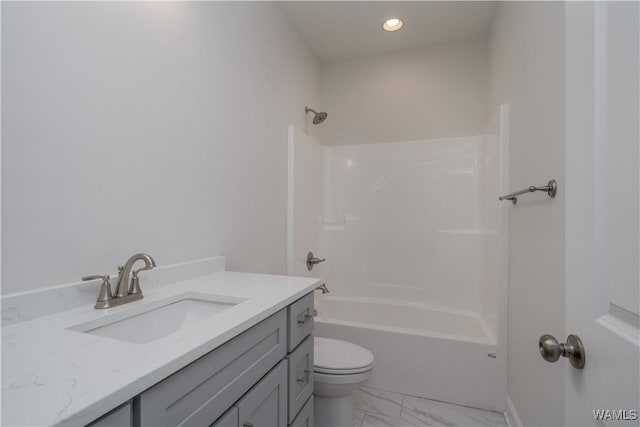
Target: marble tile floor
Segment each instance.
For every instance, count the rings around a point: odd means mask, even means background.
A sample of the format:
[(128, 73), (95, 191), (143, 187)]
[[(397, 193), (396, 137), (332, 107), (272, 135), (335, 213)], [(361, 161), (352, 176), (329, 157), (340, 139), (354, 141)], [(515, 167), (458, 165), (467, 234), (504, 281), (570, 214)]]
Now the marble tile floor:
[(442, 402), (367, 387), (363, 387), (355, 393), (354, 404), (355, 408), (354, 415), (354, 427), (413, 427), (432, 426), (507, 427), (506, 421), (502, 413), (488, 411)]

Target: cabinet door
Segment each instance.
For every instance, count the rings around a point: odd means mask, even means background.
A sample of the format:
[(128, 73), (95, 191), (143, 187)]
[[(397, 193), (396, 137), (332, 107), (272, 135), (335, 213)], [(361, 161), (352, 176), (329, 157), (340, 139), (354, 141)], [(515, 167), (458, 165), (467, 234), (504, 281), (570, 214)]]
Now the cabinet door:
[(314, 427), (314, 397), (311, 395), (296, 417), (288, 427)]
[(309, 335), (296, 349), (296, 350), (287, 356), (288, 362), (288, 392), (289, 422), (293, 421), (299, 411), (311, 395), (313, 391), (314, 383), (313, 373), (314, 363), (314, 346), (313, 335)]
[(239, 410), (239, 416), (240, 426), (247, 427), (266, 427), (287, 426), (287, 361), (283, 360), (245, 395), (236, 405)]
[(237, 407), (233, 406), (223, 415), (209, 427), (239, 427), (239, 412)]

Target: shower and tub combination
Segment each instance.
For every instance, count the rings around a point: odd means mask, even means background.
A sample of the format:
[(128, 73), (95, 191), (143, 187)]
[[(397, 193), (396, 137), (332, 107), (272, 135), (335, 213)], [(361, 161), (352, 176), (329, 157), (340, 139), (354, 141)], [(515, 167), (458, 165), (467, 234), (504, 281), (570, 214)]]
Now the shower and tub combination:
[[(356, 145), (322, 146), (302, 130), (289, 127), (288, 274), (322, 277), (332, 292), (316, 298), (316, 336), (338, 339), (354, 343), (370, 350), (376, 359), (373, 373), (366, 386), (496, 411), (504, 411), (506, 387), (506, 233), (508, 209), (496, 199), (507, 187), (507, 136), (508, 106), (503, 106), (483, 135), (464, 137)], [(308, 272), (305, 258), (310, 251), (328, 260)]]

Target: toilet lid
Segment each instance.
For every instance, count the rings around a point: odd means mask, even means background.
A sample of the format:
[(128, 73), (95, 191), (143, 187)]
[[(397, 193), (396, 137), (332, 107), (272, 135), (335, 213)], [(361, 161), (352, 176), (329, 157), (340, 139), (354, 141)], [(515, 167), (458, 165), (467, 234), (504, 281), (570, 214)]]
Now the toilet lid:
[(371, 369), (374, 361), (374, 356), (370, 351), (362, 347), (352, 343), (328, 338), (314, 337), (314, 371), (322, 373), (333, 374), (351, 374), (363, 372)]

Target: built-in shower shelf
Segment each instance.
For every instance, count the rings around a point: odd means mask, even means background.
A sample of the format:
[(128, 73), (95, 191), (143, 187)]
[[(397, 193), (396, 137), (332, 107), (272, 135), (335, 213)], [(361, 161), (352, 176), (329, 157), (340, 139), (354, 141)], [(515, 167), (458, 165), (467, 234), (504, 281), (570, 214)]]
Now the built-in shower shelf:
[(359, 217), (350, 215), (346, 215), (341, 218), (321, 218), (321, 222), (325, 230), (344, 230), (348, 222), (359, 221), (360, 219)]
[(321, 222), (325, 225), (344, 225), (346, 222), (346, 218), (323, 218)]

